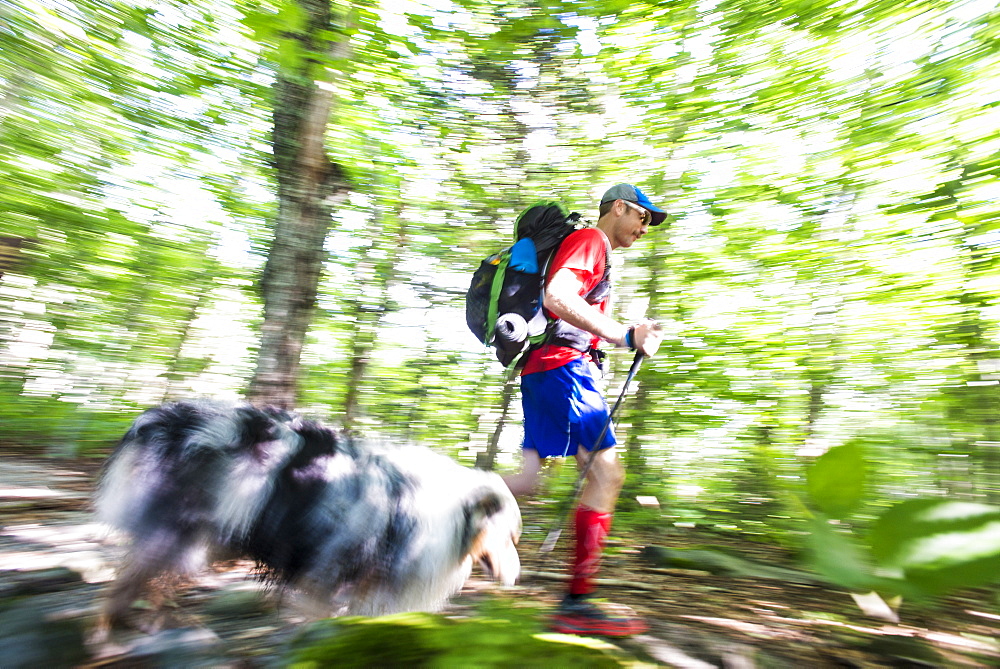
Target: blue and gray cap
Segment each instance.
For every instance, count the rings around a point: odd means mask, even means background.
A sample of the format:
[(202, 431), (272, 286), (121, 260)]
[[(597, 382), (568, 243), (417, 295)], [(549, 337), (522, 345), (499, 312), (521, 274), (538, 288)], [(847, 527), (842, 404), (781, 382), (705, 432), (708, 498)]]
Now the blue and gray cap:
[(651, 225), (659, 225), (665, 220), (667, 213), (652, 204), (648, 197), (638, 188), (632, 185), (624, 183), (620, 183), (613, 186), (605, 192), (601, 200), (601, 203), (609, 202), (620, 199), (634, 203), (642, 207), (651, 213)]

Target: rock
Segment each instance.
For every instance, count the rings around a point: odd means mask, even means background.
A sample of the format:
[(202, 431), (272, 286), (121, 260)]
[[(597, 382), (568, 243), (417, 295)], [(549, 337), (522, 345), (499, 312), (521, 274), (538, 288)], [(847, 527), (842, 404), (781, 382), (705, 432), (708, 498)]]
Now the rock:
[(257, 616), (273, 612), (275, 608), (273, 601), (258, 589), (239, 586), (221, 591), (206, 604), (204, 610), (209, 615), (221, 618), (244, 618)]
[(0, 598), (7, 598), (56, 592), (62, 591), (76, 586), (83, 585), (84, 581), (78, 572), (64, 567), (55, 567), (46, 569), (32, 570), (0, 570)]
[(149, 635), (144, 635), (136, 638), (124, 648), (124, 656), (121, 660), (132, 660), (141, 659), (144, 665), (155, 665), (169, 667), (217, 666), (224, 664), (221, 654), (224, 649), (221, 641), (215, 633), (205, 628), (178, 628), (165, 630)]
[(576, 666), (597, 667), (641, 666), (636, 659), (615, 646), (597, 639), (540, 633), (537, 616), (526, 624), (524, 618), (503, 620), (492, 617), (458, 620), (435, 614), (412, 613), (374, 618), (354, 617), (322, 620), (312, 624), (291, 641), (282, 659), (281, 666), (294, 665), (302, 667), (348, 666), (501, 666), (534, 667)]
[(74, 666), (84, 661), (87, 656), (84, 640), (84, 626), (82, 620), (53, 617), (47, 607), (39, 605), (36, 597), (22, 597), (0, 605), (0, 663), (4, 668), (58, 666)]
[(941, 667), (947, 664), (943, 657), (931, 646), (920, 639), (900, 636), (885, 636), (862, 640), (861, 645), (866, 646), (865, 651), (884, 658), (893, 658), (900, 663), (894, 666), (922, 667)]

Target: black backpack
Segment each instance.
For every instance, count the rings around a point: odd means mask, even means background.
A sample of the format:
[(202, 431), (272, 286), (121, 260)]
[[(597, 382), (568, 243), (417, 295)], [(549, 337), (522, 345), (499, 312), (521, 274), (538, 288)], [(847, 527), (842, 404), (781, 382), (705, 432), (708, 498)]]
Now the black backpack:
[(553, 201), (541, 201), (523, 211), (515, 222), (515, 244), (483, 260), (474, 275), (466, 297), (466, 318), (469, 328), (482, 343), (495, 348), (497, 358), (507, 368), (523, 354), (546, 339), (548, 322), (541, 307), (544, 279), (549, 262), (559, 244), (576, 229), (580, 214), (570, 212), (560, 203)]

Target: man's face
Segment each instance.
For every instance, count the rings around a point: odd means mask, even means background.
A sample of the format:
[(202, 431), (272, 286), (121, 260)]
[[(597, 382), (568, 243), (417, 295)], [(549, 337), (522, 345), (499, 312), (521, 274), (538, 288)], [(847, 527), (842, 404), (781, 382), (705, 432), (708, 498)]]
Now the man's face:
[(623, 200), (619, 200), (624, 210), (623, 215), (619, 218), (615, 236), (618, 247), (629, 248), (640, 238), (647, 233), (651, 218), (651, 214), (645, 209), (636, 204)]

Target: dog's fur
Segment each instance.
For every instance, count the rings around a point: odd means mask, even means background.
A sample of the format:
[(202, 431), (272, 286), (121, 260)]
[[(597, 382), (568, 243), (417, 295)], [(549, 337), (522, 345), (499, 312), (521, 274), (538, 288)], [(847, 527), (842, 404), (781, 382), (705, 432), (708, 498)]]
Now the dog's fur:
[(522, 526), (515, 500), (497, 474), (462, 467), (447, 457), (417, 446), (377, 447), (360, 445), (327, 427), (282, 410), (197, 403), (179, 403), (148, 410), (136, 420), (106, 465), (96, 499), (99, 520), (131, 536), (132, 545), (109, 595), (104, 614), (106, 624), (118, 623), (149, 581), (157, 576), (192, 574), (219, 557), (245, 557), (255, 560), (275, 582), (301, 590), (328, 608), (326, 613), (375, 615), (410, 610), (435, 610), (460, 589), (478, 560), (496, 580), (512, 585), (520, 570), (515, 546)]

